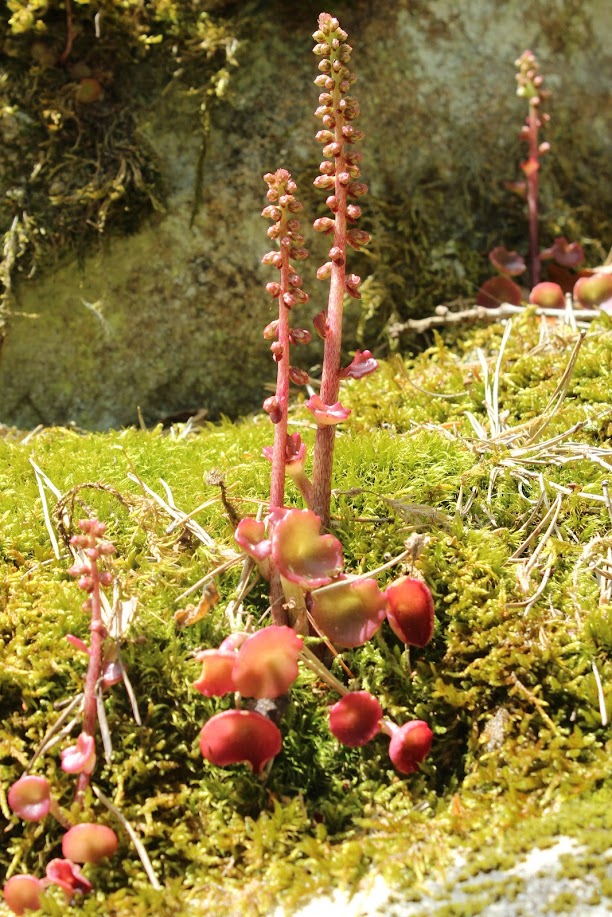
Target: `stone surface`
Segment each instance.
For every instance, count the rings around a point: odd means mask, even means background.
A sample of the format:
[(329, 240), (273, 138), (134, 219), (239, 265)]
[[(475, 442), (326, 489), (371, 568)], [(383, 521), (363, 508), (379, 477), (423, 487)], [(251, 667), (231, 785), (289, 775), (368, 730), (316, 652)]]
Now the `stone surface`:
[[(196, 101), (177, 88), (154, 100), (142, 127), (156, 152), (167, 186), (166, 213), (153, 215), (133, 236), (110, 237), (81, 264), (66, 257), (58, 268), (18, 284), (11, 328), (0, 358), (0, 422), (23, 425), (72, 422), (95, 429), (137, 423), (137, 406), (148, 423), (181, 412), (205, 409), (210, 417), (256, 408), (274, 371), (260, 330), (274, 316), (262, 286), (271, 274), (258, 263), (266, 248), (265, 223), (259, 216), (265, 197), (261, 173), (283, 166), (293, 171), (311, 213), (322, 215), (322, 196), (309, 189), (320, 157), (314, 138), (316, 94), (310, 36), (320, 8), (309, 2), (287, 10), (269, 1), (243, 11), (230, 3), (241, 40), (227, 93), (212, 109), (212, 125), (206, 148), (201, 199), (195, 208), (196, 169), (203, 142)], [(555, 100), (549, 137), (553, 144), (543, 181), (544, 228), (548, 234), (593, 235), (603, 226), (612, 203), (609, 183), (598, 180), (611, 151), (610, 89), (612, 12), (606, 0), (561, 5), (550, 0), (499, 3), (402, 0), (381, 8), (361, 0), (333, 6), (354, 45), (355, 92), (364, 113), (359, 125), (366, 131), (364, 174), (372, 193), (364, 200), (365, 226), (376, 233), (370, 256), (355, 258), (350, 267), (370, 278), (368, 306), (379, 306), (380, 319), (430, 313), (438, 302), (471, 296), (487, 267), (486, 253), (493, 243), (520, 244), (526, 236), (523, 204), (501, 188), (502, 179), (516, 179), (521, 152), (516, 136), (524, 111), (514, 92), (514, 60), (527, 46), (535, 50)], [(302, 313), (304, 323), (324, 306), (324, 286), (311, 279), (326, 250), (318, 237), (305, 275), (312, 302)], [(303, 355), (302, 366), (318, 358), (313, 352)]]

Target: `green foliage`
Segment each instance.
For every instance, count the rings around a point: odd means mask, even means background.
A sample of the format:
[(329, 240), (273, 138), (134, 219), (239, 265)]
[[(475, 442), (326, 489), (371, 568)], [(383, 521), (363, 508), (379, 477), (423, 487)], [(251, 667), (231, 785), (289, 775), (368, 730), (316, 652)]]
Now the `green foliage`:
[[(3, 664), (0, 670), (0, 804), (8, 829), (1, 857), (3, 873), (33, 870), (58, 851), (60, 832), (52, 825), (21, 824), (10, 817), (4, 793), (26, 764), (67, 700), (80, 690), (85, 665), (64, 637), (88, 633), (80, 595), (67, 574), (68, 550), (60, 540), (61, 560), (53, 556), (31, 457), (66, 498), (62, 504), (73, 519), (93, 511), (106, 521), (117, 550), (116, 567), (123, 595), (138, 598), (138, 612), (121, 648), (144, 723), (137, 727), (121, 684), (107, 694), (106, 711), (114, 748), (113, 762), (98, 769), (93, 781), (120, 810), (144, 843), (164, 890), (150, 888), (127, 834), (119, 828), (120, 854), (90, 872), (97, 890), (78, 912), (134, 915), (205, 913), (266, 914), (281, 901), (287, 913), (312, 894), (337, 886), (352, 890), (375, 872), (406, 894), (418, 896), (423, 880), (450, 859), (454, 849), (468, 850), (469, 873), (511, 864), (526, 851), (562, 833), (578, 839), (584, 852), (565, 867), (594, 872), (610, 828), (609, 740), (602, 722), (595, 666), (610, 714), (612, 625), (598, 575), (609, 549), (611, 520), (606, 504), (584, 496), (599, 493), (609, 475), (611, 339), (609, 319), (593, 324), (581, 348), (565, 397), (539, 441), (561, 440), (521, 456), (513, 436), (502, 433), (541, 418), (569, 361), (576, 337), (556, 327), (542, 340), (529, 313), (514, 323), (499, 376), (502, 436), (477, 437), (467, 412), (489, 430), (482, 365), (473, 358), (480, 347), (493, 373), (502, 336), (499, 326), (452, 334), (413, 360), (393, 359), (367, 380), (345, 387), (354, 420), (338, 438), (331, 528), (343, 542), (348, 571), (362, 572), (388, 561), (411, 536), (416, 565), (435, 595), (437, 630), (429, 647), (407, 653), (385, 624), (379, 640), (340, 656), (360, 686), (377, 694), (386, 713), (400, 721), (425, 717), (436, 733), (432, 753), (417, 774), (401, 779), (389, 762), (383, 736), (361, 749), (341, 748), (327, 730), (325, 707), (337, 698), (309, 671), (300, 675), (282, 724), (283, 748), (264, 784), (240, 765), (221, 770), (202, 760), (197, 741), (202, 722), (219, 706), (189, 687), (198, 673), (191, 654), (202, 646), (216, 645), (229, 628), (223, 613), (239, 581), (235, 567), (217, 579), (221, 602), (196, 624), (179, 630), (172, 619), (182, 592), (216, 566), (221, 550), (232, 546), (232, 529), (217, 485), (205, 481), (213, 468), (223, 474), (228, 499), (239, 514), (250, 514), (266, 497), (269, 465), (259, 454), (269, 439), (269, 422), (262, 416), (188, 432), (184, 427), (88, 434), (49, 428), (25, 439), (15, 430), (0, 440), (0, 631)], [(183, 512), (207, 504), (195, 517), (218, 545), (207, 547), (180, 525), (169, 530), (169, 517), (130, 473), (166, 499), (162, 477)], [(34, 769), (65, 789), (61, 804), (72, 805), (56, 747), (39, 759)], [(249, 594), (246, 611), (258, 621), (268, 606), (263, 588)], [(529, 568), (548, 524), (539, 525), (560, 493), (556, 522)], [(313, 435), (303, 409), (296, 405), (291, 420), (306, 441)], [(91, 793), (85, 813), (118, 826)], [(473, 893), (486, 904), (502, 892), (494, 886)], [(539, 505), (540, 485), (526, 473), (542, 474), (546, 496)], [(413, 568), (408, 562), (387, 572), (389, 580)], [(573, 456), (570, 443), (581, 443), (581, 456)], [(333, 674), (347, 679), (338, 659)]]

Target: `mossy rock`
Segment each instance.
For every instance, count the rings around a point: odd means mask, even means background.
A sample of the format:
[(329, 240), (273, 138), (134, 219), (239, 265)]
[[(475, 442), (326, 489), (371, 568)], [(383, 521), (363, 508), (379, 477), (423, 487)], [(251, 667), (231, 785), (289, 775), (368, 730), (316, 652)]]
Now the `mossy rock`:
[[(86, 638), (88, 623), (68, 570), (70, 559), (57, 524), (44, 521), (42, 494), (53, 521), (58, 489), (69, 526), (92, 511), (104, 518), (118, 550), (114, 565), (124, 597), (136, 596), (139, 609), (120, 646), (142, 719), (139, 727), (121, 684), (106, 695), (106, 716), (114, 750), (111, 765), (101, 755), (94, 782), (142, 839), (161, 888), (152, 889), (126, 832), (91, 793), (84, 814), (113, 824), (120, 835), (120, 854), (88, 871), (96, 889), (77, 907), (67, 907), (50, 893), (45, 912), (129, 915), (224, 913), (250, 915), (291, 914), (314, 896), (367, 889), (376, 878), (392, 891), (384, 912), (403, 914), (408, 902), (438, 916), (473, 912), (522, 894), (520, 864), (530, 851), (562, 842), (557, 863), (569, 885), (560, 884), (547, 912), (573, 912), (572, 881), (588, 883), (590, 908), (610, 901), (608, 849), (611, 805), (609, 720), (612, 682), (609, 554), (612, 520), (606, 497), (612, 457), (609, 391), (612, 372), (612, 324), (606, 316), (591, 324), (581, 345), (576, 331), (556, 322), (542, 329), (532, 311), (517, 318), (509, 334), (500, 326), (448, 333), (417, 358), (394, 358), (365, 380), (347, 383), (343, 397), (353, 411), (338, 439), (331, 528), (342, 541), (348, 570), (365, 573), (401, 553), (409, 537), (414, 556), (381, 575), (381, 583), (416, 568), (432, 589), (436, 607), (435, 635), (428, 647), (408, 654), (385, 624), (378, 640), (341, 654), (357, 684), (377, 694), (387, 714), (400, 721), (426, 719), (436, 734), (432, 752), (418, 773), (404, 778), (393, 770), (382, 735), (361, 749), (340, 748), (327, 729), (325, 707), (336, 699), (312, 673), (301, 673), (282, 723), (283, 749), (264, 782), (239, 765), (219, 770), (201, 759), (198, 732), (208, 716), (230, 702), (205, 699), (193, 690), (195, 649), (216, 645), (229, 629), (224, 613), (238, 583), (238, 567), (216, 577), (220, 602), (192, 626), (177, 628), (173, 614), (200, 595), (180, 596), (215, 567), (232, 542), (232, 527), (220, 496), (219, 477), (236, 512), (251, 515), (267, 495), (268, 464), (260, 451), (272, 438), (268, 417), (259, 414), (240, 422), (88, 434), (57, 428), (26, 434), (6, 427), (0, 445), (0, 486), (3, 496), (0, 538), (0, 635), (3, 645), (0, 679), (0, 806), (6, 820), (1, 871), (43, 873), (46, 860), (58, 854), (61, 832), (51, 824), (22, 824), (11, 818), (5, 795), (69, 699), (81, 690), (84, 662), (65, 638), (70, 633)], [(34, 771), (49, 776), (61, 804), (70, 809), (73, 787), (55, 747), (36, 760)], [(215, 543), (207, 544), (183, 526), (175, 526), (147, 488), (194, 516)], [(267, 608), (266, 589), (257, 584), (247, 599), (246, 611), (258, 621)], [(299, 398), (290, 419), (310, 445), (313, 433)], [(50, 538), (50, 525), (58, 541), (56, 558)], [(453, 882), (466, 897), (456, 903)]]
[[(322, 196), (310, 189), (319, 158), (312, 112), (316, 103), (310, 40), (319, 8), (310, 2), (291, 9), (276, 0), (258, 3), (109, 3), (97, 20), (92, 2), (72, 3), (75, 39), (65, 62), (66, 16), (64, 2), (10, 5), (24, 16), (18, 31), (6, 16), (0, 25), (8, 63), (2, 94), (2, 125), (7, 152), (2, 165), (0, 216), (5, 237), (6, 337), (0, 359), (3, 422), (76, 424), (97, 430), (134, 422), (138, 406), (147, 422), (202, 408), (212, 418), (255, 408), (270, 360), (260, 330), (272, 316), (262, 287), (268, 275), (258, 264), (267, 244), (259, 214), (264, 198), (263, 173), (283, 165), (295, 175), (310, 215), (323, 213)], [(368, 252), (351, 259), (350, 268), (366, 278), (356, 340), (366, 347), (383, 340), (387, 321), (428, 314), (441, 302), (471, 301), (489, 269), (487, 253), (496, 243), (526, 251), (525, 204), (502, 186), (517, 177), (523, 152), (517, 136), (525, 111), (515, 92), (513, 60), (528, 46), (534, 50), (553, 95), (553, 119), (546, 135), (552, 146), (541, 172), (541, 239), (546, 246), (559, 234), (584, 244), (590, 264), (600, 263), (609, 244), (610, 189), (601, 177), (609, 160), (611, 137), (609, 94), (611, 66), (605, 38), (612, 26), (608, 5), (601, 0), (562, 5), (546, 0), (533, 1), (526, 17), (523, 3), (398, 2), (382, 13), (364, 0), (338, 3), (334, 11), (350, 34), (365, 141), (363, 174), (370, 187), (363, 222), (374, 238)], [(316, 238), (304, 275), (315, 315), (323, 306), (323, 292), (312, 277), (325, 256), (324, 241)], [(104, 92), (79, 96), (93, 79)]]

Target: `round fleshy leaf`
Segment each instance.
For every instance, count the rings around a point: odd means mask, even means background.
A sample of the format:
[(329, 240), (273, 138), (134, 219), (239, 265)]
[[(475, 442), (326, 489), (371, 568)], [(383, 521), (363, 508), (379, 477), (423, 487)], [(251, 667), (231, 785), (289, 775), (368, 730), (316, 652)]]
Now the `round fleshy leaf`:
[(35, 911), (41, 909), (41, 896), (43, 888), (39, 879), (32, 875), (26, 874), (19, 874), (10, 878), (4, 885), (3, 892), (5, 903), (14, 914), (22, 915), (28, 911)]
[(517, 284), (508, 277), (501, 275), (489, 279), (480, 287), (476, 299), (476, 305), (483, 306), (489, 308), (496, 308), (505, 302), (515, 305), (520, 305), (522, 297), (521, 291)]
[(285, 693), (298, 676), (297, 660), (303, 645), (303, 639), (297, 635), (292, 627), (271, 625), (249, 636), (240, 649), (236, 658), (233, 674), (235, 689), (245, 696), (259, 698), (275, 698)]
[(197, 691), (208, 697), (225, 695), (236, 691), (232, 673), (237, 657), (236, 651), (219, 649), (204, 650), (196, 655), (195, 660), (202, 663), (202, 671), (200, 676), (193, 684)]
[(227, 710), (213, 716), (203, 727), (200, 734), (200, 748), (204, 757), (215, 765), (224, 766), (240, 763), (244, 763), (252, 769), (255, 774), (260, 774), (267, 763), (279, 753), (282, 745), (282, 738), (278, 727), (269, 719), (254, 711), (242, 710)]
[(312, 593), (312, 605), (310, 612), (317, 629), (335, 644), (342, 647), (354, 647), (362, 645), (370, 639), (379, 628), (384, 619), (387, 607), (387, 600), (374, 579), (354, 579), (346, 578), (329, 588)]
[(351, 363), (344, 369), (339, 372), (339, 377), (343, 379), (348, 378), (359, 379), (376, 371), (378, 367), (378, 361), (373, 358), (369, 350), (362, 351), (357, 350)]
[(433, 738), (433, 733), (427, 724), (423, 721), (412, 721), (394, 729), (391, 738), (389, 749), (389, 754), (392, 762), (396, 769), (402, 773), (407, 774), (414, 772), (429, 753)]
[(489, 253), (489, 259), (495, 268), (503, 275), (508, 277), (521, 275), (526, 270), (526, 266), (523, 257), (515, 251), (508, 251), (504, 246), (498, 246)]
[(387, 618), (393, 631), (404, 643), (419, 647), (425, 647), (433, 635), (434, 623), (434, 607), (433, 598), (429, 589), (421, 580), (408, 577), (402, 577), (386, 588), (386, 597), (388, 601)]
[(96, 863), (100, 860), (113, 855), (116, 851), (118, 844), (117, 834), (108, 826), (92, 823), (82, 823), (74, 826), (67, 831), (62, 840), (62, 851), (65, 858), (76, 863)]
[(532, 289), (529, 295), (529, 302), (543, 308), (551, 308), (564, 309), (565, 305), (565, 300), (563, 291), (557, 283), (551, 282), (541, 282)]
[(329, 709), (329, 726), (332, 733), (339, 741), (350, 747), (357, 747), (367, 744), (380, 730), (380, 723), (383, 713), (382, 708), (378, 700), (366, 690), (348, 693)]
[(50, 809), (51, 800), (49, 783), (45, 777), (32, 775), (27, 775), (18, 779), (10, 788), (8, 792), (8, 802), (12, 811), (25, 821), (40, 821), (47, 815)]
[(594, 274), (589, 277), (582, 277), (576, 282), (573, 292), (574, 299), (578, 301), (583, 308), (596, 308), (606, 304), (608, 300), (612, 299), (612, 273), (602, 271)]
[(272, 550), (271, 554), (273, 562), (283, 577), (307, 589), (313, 589), (327, 584), (340, 573), (343, 565), (342, 548), (340, 543), (332, 534), (320, 535), (320, 518), (310, 510), (300, 510), (294, 509), (286, 512), (273, 527), (271, 539)]
[(241, 519), (234, 533), (235, 540), (246, 553), (259, 563), (263, 561), (270, 555), (270, 543), (266, 536), (265, 523), (248, 517)]

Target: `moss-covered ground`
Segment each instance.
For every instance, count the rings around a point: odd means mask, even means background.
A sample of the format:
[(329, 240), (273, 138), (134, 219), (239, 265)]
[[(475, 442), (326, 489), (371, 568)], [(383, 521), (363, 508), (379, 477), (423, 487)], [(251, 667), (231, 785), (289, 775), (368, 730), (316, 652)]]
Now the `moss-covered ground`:
[[(337, 886), (351, 890), (368, 877), (381, 874), (401, 898), (412, 897), (460, 851), (472, 872), (510, 866), (528, 850), (567, 835), (581, 843), (580, 867), (596, 878), (601, 897), (611, 893), (601, 860), (612, 830), (609, 732), (612, 628), (612, 507), (606, 483), (612, 479), (612, 322), (605, 316), (591, 324), (580, 347), (578, 332), (559, 324), (544, 326), (528, 311), (502, 341), (502, 326), (449, 334), (415, 359), (392, 358), (374, 375), (345, 389), (353, 414), (338, 440), (332, 527), (343, 543), (348, 570), (363, 573), (401, 553), (410, 537), (415, 559), (381, 575), (386, 582), (415, 565), (432, 589), (436, 606), (436, 636), (427, 648), (407, 654), (385, 623), (379, 639), (341, 655), (359, 685), (377, 693), (386, 712), (396, 720), (427, 719), (436, 734), (432, 752), (417, 774), (405, 778), (393, 770), (383, 736), (361, 749), (341, 748), (327, 730), (325, 709), (336, 697), (310, 673), (301, 673), (282, 723), (284, 746), (264, 783), (241, 765), (219, 770), (201, 759), (198, 732), (209, 714), (230, 702), (205, 699), (193, 689), (196, 649), (216, 644), (229, 631), (224, 612), (237, 587), (240, 564), (216, 578), (220, 602), (195, 623), (179, 629), (173, 615), (202, 594), (180, 597), (234, 549), (228, 511), (209, 472), (220, 471), (233, 512), (251, 515), (266, 498), (269, 467), (260, 450), (271, 438), (265, 415), (193, 429), (185, 426), (93, 434), (72, 429), (5, 430), (0, 442), (0, 744), (1, 874), (43, 873), (46, 861), (59, 854), (60, 828), (51, 823), (25, 825), (11, 816), (5, 794), (82, 684), (84, 659), (65, 638), (70, 633), (87, 638), (88, 622), (80, 608), (82, 597), (67, 572), (71, 562), (58, 520), (73, 521), (94, 512), (106, 521), (118, 551), (114, 564), (123, 598), (137, 598), (137, 610), (120, 647), (143, 723), (139, 726), (121, 683), (106, 694), (106, 717), (114, 751), (110, 766), (101, 755), (93, 784), (116, 806), (145, 846), (160, 887), (153, 888), (127, 833), (92, 792), (85, 813), (114, 825), (120, 836), (120, 851), (111, 861), (87, 870), (95, 890), (75, 911), (49, 893), (44, 912), (119, 915), (266, 915), (279, 905), (287, 915), (310, 896)], [(59, 769), (59, 743), (37, 758), (32, 770), (48, 776), (68, 811), (75, 783)], [(206, 504), (194, 517), (215, 543), (208, 544), (171, 518), (147, 488), (187, 514)], [(266, 616), (266, 589), (257, 584), (244, 603), (254, 622)], [(315, 434), (298, 402), (290, 421), (308, 442)], [(333, 674), (347, 678), (337, 661)]]

